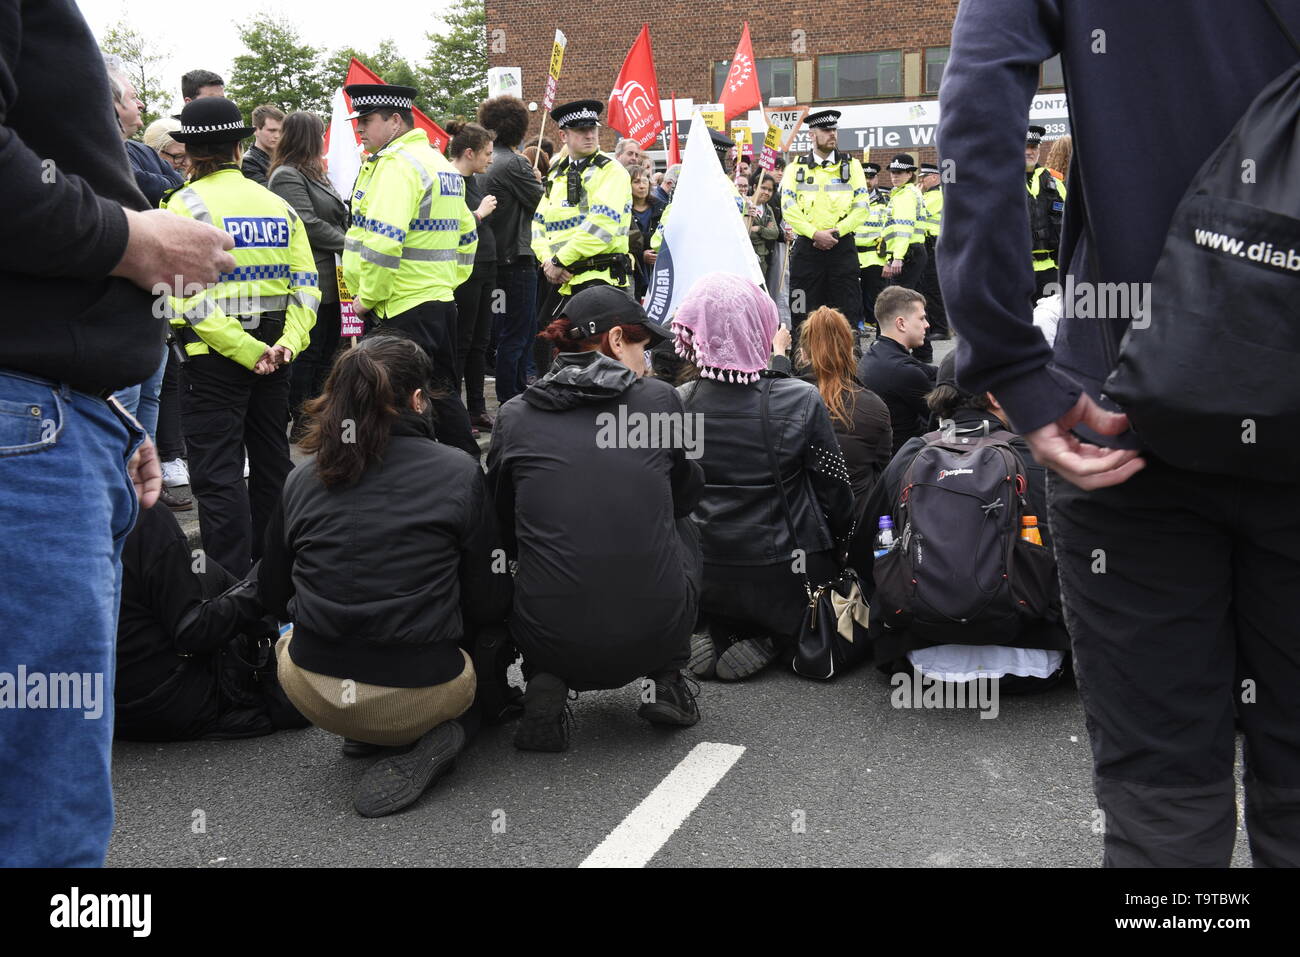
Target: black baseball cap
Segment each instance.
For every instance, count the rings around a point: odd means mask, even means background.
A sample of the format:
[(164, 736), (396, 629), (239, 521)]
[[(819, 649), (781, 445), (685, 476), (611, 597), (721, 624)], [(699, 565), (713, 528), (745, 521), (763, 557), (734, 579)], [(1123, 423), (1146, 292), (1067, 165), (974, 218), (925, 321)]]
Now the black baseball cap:
[(654, 343), (670, 340), (672, 336), (671, 330), (648, 319), (641, 305), (626, 291), (607, 285), (597, 285), (578, 292), (566, 304), (561, 315), (570, 321), (571, 327), (567, 334), (569, 339), (576, 341), (604, 333), (618, 324), (640, 324), (646, 327)]

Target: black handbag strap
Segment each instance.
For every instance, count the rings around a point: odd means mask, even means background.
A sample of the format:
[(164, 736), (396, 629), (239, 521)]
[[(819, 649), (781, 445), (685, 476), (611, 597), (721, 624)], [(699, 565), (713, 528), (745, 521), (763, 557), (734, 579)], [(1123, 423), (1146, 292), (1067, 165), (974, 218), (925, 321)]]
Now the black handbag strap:
[[(771, 435), (769, 411), (769, 401), (773, 378), (764, 376), (761, 381), (761, 390), (760, 413), (762, 438), (769, 462), (770, 467), (780, 500), (785, 521), (794, 548), (799, 549), (798, 540), (790, 507)], [(812, 588), (805, 570), (802, 575), (806, 589), (811, 597)]]

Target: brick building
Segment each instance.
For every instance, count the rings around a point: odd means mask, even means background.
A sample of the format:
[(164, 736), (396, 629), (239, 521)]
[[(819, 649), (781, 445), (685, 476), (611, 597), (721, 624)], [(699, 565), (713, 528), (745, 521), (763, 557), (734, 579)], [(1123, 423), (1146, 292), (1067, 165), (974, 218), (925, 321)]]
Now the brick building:
[[(562, 29), (569, 38), (557, 98), (560, 102), (589, 97), (606, 101), (624, 59), (643, 22), (649, 22), (654, 49), (660, 97), (692, 98), (698, 104), (716, 102), (744, 21), (748, 21), (764, 99), (792, 96), (797, 103), (843, 109), (840, 146), (851, 151), (872, 146), (874, 159), (905, 148), (922, 160), (935, 160), (935, 148), (908, 133), (907, 122), (926, 122), (924, 104), (936, 100), (958, 0), (802, 0), (766, 5), (724, 0), (702, 5), (692, 0), (660, 0), (640, 6), (597, 4), (589, 0), (486, 0), (490, 66), (521, 67), (524, 99), (541, 103), (555, 30)], [(1042, 90), (1061, 91), (1059, 64), (1044, 64)], [(1056, 96), (1035, 114), (1047, 120), (1063, 113), (1064, 96)], [(873, 108), (905, 102), (919, 104), (901, 113)], [(617, 134), (605, 129), (601, 147), (611, 149)], [(879, 119), (898, 114), (903, 120)]]

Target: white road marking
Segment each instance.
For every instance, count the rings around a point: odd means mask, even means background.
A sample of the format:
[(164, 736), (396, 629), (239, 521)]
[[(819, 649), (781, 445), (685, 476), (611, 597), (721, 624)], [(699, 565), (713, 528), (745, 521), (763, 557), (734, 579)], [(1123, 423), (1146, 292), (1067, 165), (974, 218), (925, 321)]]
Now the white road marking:
[(703, 742), (697, 745), (604, 840), (579, 866), (584, 867), (644, 867), (746, 751), (743, 746)]

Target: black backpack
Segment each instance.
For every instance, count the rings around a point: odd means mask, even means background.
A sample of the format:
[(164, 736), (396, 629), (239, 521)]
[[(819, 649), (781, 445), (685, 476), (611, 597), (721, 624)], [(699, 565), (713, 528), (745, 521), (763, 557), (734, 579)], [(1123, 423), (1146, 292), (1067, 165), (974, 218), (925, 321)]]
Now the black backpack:
[(999, 429), (987, 435), (963, 436), (932, 431), (907, 466), (893, 511), (896, 545), (874, 563), (875, 592), (872, 619), (883, 629), (876, 641), (881, 648), (893, 646), (889, 632), (906, 631), (910, 648), (941, 644), (1014, 644), (1028, 625), (1061, 618), (1052, 549), (1020, 539), (1021, 520), (1026, 508), (1027, 471), (1019, 454), (1009, 443), (1013, 434)]
[[(1127, 412), (1134, 432), (1160, 459), (1183, 469), (1294, 483), (1300, 463), (1300, 274), (1300, 67), (1298, 63), (1268, 85), (1198, 172), (1175, 211), (1162, 253), (1153, 273), (1146, 315), (1131, 323), (1119, 347), (1117, 363), (1103, 390)], [(1264, 1), (1293, 46), (1300, 48), (1271, 4)]]

